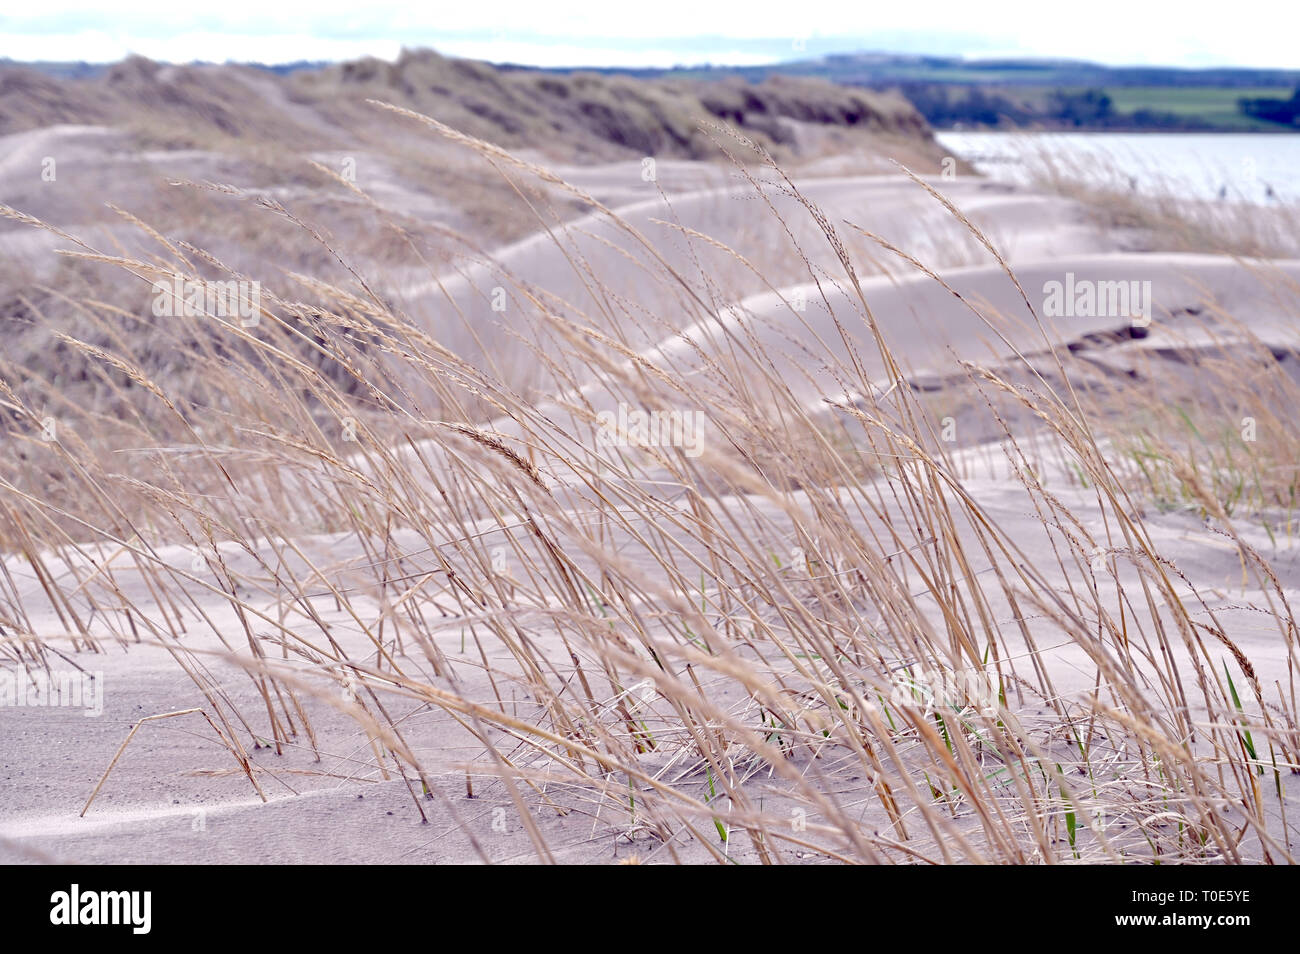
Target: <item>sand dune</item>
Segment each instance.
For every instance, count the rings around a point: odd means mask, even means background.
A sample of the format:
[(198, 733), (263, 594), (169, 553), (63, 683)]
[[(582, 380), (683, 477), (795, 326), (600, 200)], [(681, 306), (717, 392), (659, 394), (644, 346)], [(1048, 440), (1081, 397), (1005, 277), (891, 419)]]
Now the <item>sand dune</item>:
[[(316, 762), (305, 740), (292, 747), (249, 751), (268, 801), (263, 803), (199, 716), (145, 726), (83, 820), (77, 815), (134, 719), (206, 703), (172, 658), (177, 651), (203, 667), (237, 705), (257, 708), (256, 686), (198, 624), (202, 612), (232, 635), (240, 629), (227, 599), (191, 587), (195, 605), (183, 612), (197, 631), (168, 651), (148, 643), (80, 659), (105, 680), (104, 717), (87, 719), (79, 710), (16, 709), (5, 713), (5, 817), (0, 823), (0, 859), (10, 862), (50, 859), (91, 863), (199, 861), (210, 863), (421, 863), (475, 861), (471, 836), (494, 862), (533, 860), (510, 799), (491, 786), (477, 799), (466, 800), (462, 767), (480, 757), (479, 745), (449, 716), (414, 710), (407, 727), (431, 778), (448, 801), (428, 801), (431, 823), (422, 825), (400, 780), (384, 778), (370, 758), (368, 739), (348, 718), (322, 702), (346, 706), (336, 690), (311, 675), (304, 659), (282, 663), (323, 695), (313, 707), (323, 756)], [(1189, 516), (1173, 515), (1154, 525), (1164, 552), (1200, 591), (1220, 593), (1205, 606), (1232, 627), (1234, 638), (1265, 680), (1284, 676), (1288, 654), (1275, 629), (1250, 608), (1268, 600), (1262, 590), (1242, 587), (1238, 552)], [(1022, 489), (1008, 480), (1005, 469), (972, 452), (973, 473), (965, 483), (989, 519), (1000, 524), (1063, 594), (1071, 582), (1051, 568), (1050, 548), (1065, 544), (1061, 532), (1045, 532)], [(596, 838), (591, 819), (539, 809), (533, 815), (564, 861), (612, 861), (621, 851), (659, 859), (664, 849), (644, 836), (621, 837), (616, 829)], [(1013, 664), (1046, 666), (1067, 702), (1084, 700), (1091, 688), (1090, 660), (1049, 625), (1037, 629), (1033, 648), (1011, 637)], [(366, 552), (354, 538), (305, 536), (295, 542), (313, 562), (344, 583), (365, 577)], [(452, 619), (428, 632), (464, 675), (456, 689), (472, 699), (491, 693), (485, 675), (474, 675), (475, 648), (462, 646), (464, 619)], [(760, 500), (754, 524), (758, 542), (786, 554), (794, 544), (782, 509)], [(1247, 539), (1270, 553), (1289, 599), (1299, 598), (1300, 550), (1291, 545), (1274, 551), (1262, 531), (1247, 531)], [(561, 665), (569, 653), (559, 632), (545, 624), (544, 606), (514, 608), (520, 625), (536, 626), (538, 650)], [(20, 561), (10, 559), (7, 568), (23, 586), (38, 627), (56, 647), (57, 616), (40, 610), (40, 586)], [(363, 654), (366, 643), (355, 622), (323, 597), (315, 606), (342, 645)], [(1094, 495), (1050, 473), (1044, 479), (1081, 520), (1099, 520)], [(651, 578), (654, 566), (637, 537), (651, 528), (639, 521), (607, 542)], [(234, 574), (254, 592), (271, 581), (233, 547), (226, 555)], [(353, 596), (353, 609), (370, 623), (386, 615), (388, 601), (377, 594)], [(136, 605), (162, 612), (128, 568), (116, 580)], [(413, 659), (400, 656), (399, 670), (421, 683), (448, 686)], [(1046, 709), (1028, 693), (1014, 702), (1027, 722)], [(192, 554), (182, 547), (160, 553), (179, 570), (188, 569)], [(253, 595), (247, 603), (277, 617), (277, 601)], [(687, 859), (708, 860), (699, 847), (683, 843), (677, 848)], [(722, 702), (743, 698), (743, 690), (715, 686)], [(506, 672), (514, 665), (509, 655), (495, 648), (490, 655)], [(702, 557), (698, 542), (681, 535), (675, 544)], [(1016, 614), (1006, 604), (993, 607), (1003, 625)], [(737, 861), (755, 860), (750, 851), (737, 845)], [(1135, 653), (1125, 664), (1146, 668), (1143, 656)], [(773, 785), (767, 797), (781, 804), (781, 787)], [(1131, 581), (1135, 570), (1121, 562), (1120, 576)], [(272, 628), (259, 620), (254, 626), (274, 640)], [(512, 553), (512, 573), (525, 573)], [(647, 770), (656, 767), (656, 756), (646, 755)], [(520, 698), (520, 714), (533, 711)], [(644, 607), (653, 616), (667, 607)], [(932, 625), (944, 625), (936, 609)]]
[[(595, 213), (500, 249), (489, 261), (469, 263), (435, 283), (425, 279), (395, 290), (395, 298), (416, 318), (428, 324), (450, 346), (469, 354), (475, 351), (466, 328), (510, 324), (512, 316), (529, 310), (521, 299), (525, 289), (536, 291), (543, 299), (608, 330), (631, 326), (643, 303), (674, 295), (681, 301), (685, 319), (691, 304), (680, 289), (672, 288), (640, 242), (624, 228)], [(619, 218), (653, 245), (666, 263), (683, 274), (701, 300), (718, 307), (810, 277), (799, 251), (808, 255), (814, 266), (831, 271), (839, 268), (816, 222), (769, 172), (758, 179), (765, 198), (760, 198), (754, 185), (742, 179), (729, 186), (673, 193), (669, 176), (660, 181), (667, 193), (613, 209)], [(836, 225), (862, 273), (906, 273), (908, 269), (843, 222), (859, 224), (937, 268), (974, 264), (988, 258), (969, 232), (919, 187), (900, 175), (799, 180), (800, 193), (823, 210)], [(983, 230), (1017, 260), (1056, 258), (1111, 250), (1116, 244), (1087, 223), (1080, 207), (1065, 200), (1016, 193), (974, 179), (941, 184)], [(790, 236), (765, 232), (777, 214), (791, 223)], [(603, 288), (596, 295), (583, 275), (588, 269), (603, 276)], [(744, 263), (714, 242), (746, 256)], [(642, 349), (656, 342), (643, 340), (628, 343)]]
[[(524, 675), (502, 643), (465, 638), (489, 607), (452, 611), (475, 581), (468, 543), (504, 550), (502, 573), (521, 587), (507, 614), (545, 664), (568, 674), (579, 659), (597, 669), (590, 649), (572, 641), (562, 601), (527, 595), (526, 578), (556, 547), (572, 558), (573, 575), (596, 579), (613, 558), (641, 588), (625, 602), (651, 632), (670, 634), (685, 619), (725, 630), (724, 593), (680, 594), (653, 555), (661, 547), (694, 574), (712, 558), (704, 541), (681, 528), (697, 501), (670, 485), (648, 493), (658, 511), (607, 509), (598, 534), (584, 524), (586, 509), (619, 484), (585, 487), (542, 447), (536, 465), (567, 510), (536, 533), (503, 529), (496, 517), (448, 519), (440, 531), (355, 532), (260, 538), (250, 549), (226, 542), (217, 561), (186, 546), (161, 547), (145, 561), (169, 570), (181, 602), (160, 598), (128, 556), (145, 546), (133, 539), (86, 548), (84, 560), (50, 553), (43, 578), (25, 557), (6, 555), (3, 568), (32, 631), (60, 652), (74, 649), (66, 609), (48, 598), (50, 578), (66, 586), (103, 573), (119, 603), (89, 609), (82, 594), (71, 600), (103, 654), (77, 653), (77, 663), (103, 675), (104, 717), (26, 708), (5, 712), (0, 860), (286, 862), (533, 861), (517, 805), (503, 786), (481, 779), (477, 798), (465, 798), (465, 766), (487, 764), (484, 747), (461, 718), (415, 700), (415, 685), (485, 702), (502, 689), (493, 680)], [(618, 338), (642, 359), (700, 387), (692, 397), (664, 387), (648, 397), (718, 420), (714, 397), (759, 376), (750, 362), (761, 353), (806, 409), (866, 398), (832, 369), (860, 361), (864, 377), (885, 389), (888, 377), (862, 303), (907, 375), (920, 384), (957, 373), (963, 361), (992, 365), (1133, 325), (1133, 315), (1097, 313), (1052, 317), (1044, 304), (1052, 281), (1150, 283), (1150, 328), (1123, 347), (1157, 349), (1209, 328), (1229, 339), (1237, 321), (1267, 342), (1294, 349), (1299, 261), (1256, 265), (1221, 257), (1125, 252), (1126, 236), (1101, 234), (1068, 200), (1001, 188), (973, 178), (937, 183), (1007, 256), (1043, 327), (1034, 324), (1016, 286), (965, 227), (903, 175), (810, 178), (798, 187), (841, 231), (862, 292), (850, 288), (812, 215), (772, 182), (763, 191), (791, 230), (777, 239), (765, 201), (717, 167), (664, 162), (653, 185), (626, 163), (567, 170), (652, 242), (660, 263), (623, 228), (597, 213), (498, 249), (483, 261), (461, 260), (437, 282), (409, 272), (385, 290), (441, 341), (485, 365), (512, 368), (510, 382), (525, 390), (536, 356), (504, 332), (527, 337), (540, 354), (562, 360), (574, 344), (528, 316), (534, 304)], [(1227, 624), (1264, 684), (1287, 680), (1289, 646), (1256, 610), (1275, 596), (1300, 599), (1297, 548), (1247, 528), (1243, 539), (1269, 553), (1280, 581), (1276, 592), (1243, 579), (1241, 551), (1188, 513), (1170, 513), (1147, 523), (1186, 590)], [(232, 710), (259, 711), (259, 666), (271, 666), (311, 704), (317, 739), (248, 750), (265, 802), (203, 720), (194, 714), (148, 725), (116, 767), (85, 820), (78, 813), (134, 721), (145, 716), (226, 702)], [(1016, 546), (1015, 562), (1041, 573), (1044, 591), (1077, 601), (1078, 576), (1052, 555), (1078, 547), (1073, 528), (1035, 515), (1036, 500), (984, 446), (958, 454), (971, 506)], [(1016, 682), (1010, 704), (1026, 724), (1046, 723), (1053, 704), (1083, 714), (1100, 665), (1040, 606), (1032, 630), (1023, 626), (1028, 609), (1001, 596), (984, 606), (1014, 669), (1047, 673), (1063, 697), (1045, 701)], [(389, 652), (394, 666), (368, 675), (389, 681), (391, 716), (406, 731), (431, 784), (422, 825), (405, 783), (323, 669), (327, 643), (365, 665)], [(789, 593), (812, 584), (792, 512), (811, 508), (820, 489), (726, 497), (714, 504), (748, 536), (755, 566), (778, 564)], [(645, 831), (585, 810), (563, 813), (543, 804), (530, 813), (561, 861), (609, 861), (632, 851), (656, 861), (669, 852)], [(611, 410), (629, 395), (615, 371), (635, 366), (612, 358), (567, 396), (541, 395), (535, 410), (577, 441), (593, 444), (590, 411)], [(883, 542), (917, 516), (905, 501), (868, 480), (852, 529)], [(1045, 465), (1037, 477), (1082, 525), (1104, 535), (1108, 514), (1095, 490), (1076, 485), (1065, 468)], [(498, 725), (484, 734), (529, 769), (535, 790), (561, 797), (563, 772)], [(1136, 646), (1116, 660), (1159, 696), (1163, 660), (1190, 668), (1191, 648)], [(979, 521), (958, 516), (950, 528), (974, 578), (990, 570)], [(834, 779), (868, 828), (886, 830), (891, 821), (871, 796), (872, 779)], [(940, 606), (929, 606), (921, 572), (902, 568), (898, 577), (923, 605), (919, 626), (944, 635), (956, 626)], [(933, 267), (962, 299), (848, 227), (846, 221), (871, 230)], [(416, 578), (439, 613), (415, 630), (396, 611)], [(762, 778), (766, 807), (789, 818), (795, 786), (771, 772)], [(754, 688), (720, 675), (708, 688), (718, 706), (745, 706)], [(1116, 578), (1131, 585), (1140, 578), (1131, 540), (1110, 543)], [(456, 666), (457, 680), (434, 673), (420, 652), (426, 640)], [(646, 752), (642, 765), (656, 780), (685, 769), (666, 755)], [(547, 714), (511, 684), (512, 715), (541, 721)], [(865, 606), (863, 624), (886, 635), (895, 623), (886, 606)], [(638, 718), (670, 726), (672, 708), (651, 694)], [(393, 550), (395, 584), (376, 584), (375, 553)], [(1170, 608), (1156, 602), (1132, 609), (1135, 633)], [(483, 425), (512, 439), (530, 437), (517, 421), (488, 419)], [(673, 845), (680, 860), (710, 860), (698, 839)], [(941, 854), (941, 840), (919, 825), (914, 850)], [(902, 645), (880, 637), (884, 663), (906, 665)], [(952, 824), (975, 838), (980, 820), (964, 806)], [(754, 257), (755, 271), (704, 239), (704, 235)], [(283, 637), (295, 627), (321, 643), (319, 653)], [(762, 860), (753, 844), (728, 846), (736, 861)], [(646, 493), (658, 472), (651, 466), (627, 477)], [(179, 620), (193, 631), (174, 640), (154, 639)], [(623, 777), (634, 803), (656, 791)], [(286, 603), (280, 588), (293, 578), (303, 598)], [(1244, 826), (1241, 805), (1224, 805), (1225, 818)], [(1115, 599), (1116, 582), (1097, 574), (1104, 598)], [(665, 262), (687, 279), (675, 287), (664, 275)], [(308, 471), (294, 487), (307, 494), (317, 474)], [(1283, 822), (1271, 816), (1257, 823), (1277, 835)], [(832, 773), (813, 759), (797, 771)], [(569, 416), (567, 405), (580, 400), (589, 413)], [(668, 665), (685, 673), (688, 649)], [(433, 486), (445, 474), (411, 474)], [(330, 587), (350, 595), (342, 607)]]

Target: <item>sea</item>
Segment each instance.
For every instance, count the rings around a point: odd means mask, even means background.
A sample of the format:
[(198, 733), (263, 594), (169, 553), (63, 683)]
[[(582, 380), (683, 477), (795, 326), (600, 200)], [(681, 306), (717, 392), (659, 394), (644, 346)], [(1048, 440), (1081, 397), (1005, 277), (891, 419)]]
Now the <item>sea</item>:
[(1051, 132), (984, 132), (944, 131), (935, 136), (952, 155), (969, 161), (978, 171), (992, 178), (1019, 184), (1032, 184), (1046, 174), (1148, 195), (1161, 195), (1263, 205), (1300, 203), (1300, 134), (1274, 134)]

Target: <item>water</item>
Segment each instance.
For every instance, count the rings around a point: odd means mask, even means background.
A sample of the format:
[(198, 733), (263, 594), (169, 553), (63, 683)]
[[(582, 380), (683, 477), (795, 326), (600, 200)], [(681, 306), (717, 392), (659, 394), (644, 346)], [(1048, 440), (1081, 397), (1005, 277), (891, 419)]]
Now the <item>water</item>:
[(1300, 202), (1300, 134), (1115, 133), (1054, 133), (940, 132), (935, 137), (945, 147), (990, 177), (1025, 185), (1046, 168), (1091, 184), (1126, 189), (1146, 195), (1166, 194), (1181, 197), (1267, 205)]

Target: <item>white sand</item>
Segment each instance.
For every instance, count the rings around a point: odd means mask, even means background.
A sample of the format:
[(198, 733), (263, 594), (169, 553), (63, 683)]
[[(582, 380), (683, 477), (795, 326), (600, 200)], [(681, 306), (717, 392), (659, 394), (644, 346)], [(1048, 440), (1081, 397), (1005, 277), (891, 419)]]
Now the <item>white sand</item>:
[[(476, 799), (465, 799), (464, 764), (483, 763), (482, 748), (446, 715), (393, 702), (409, 738), (445, 799), (422, 800), (430, 822), (423, 826), (402, 781), (382, 776), (364, 734), (342, 711), (309, 699), (322, 755), (317, 762), (307, 747), (253, 753), (269, 803), (262, 803), (200, 716), (189, 715), (142, 728), (84, 820), (77, 814), (135, 719), (205, 704), (203, 696), (162, 647), (140, 645), (75, 656), (79, 665), (104, 674), (104, 715), (91, 719), (74, 710), (0, 709), (0, 861), (321, 863), (472, 861), (478, 857), (469, 834), (493, 861), (535, 860), (515, 807), (502, 787), (479, 778)], [(1123, 237), (1105, 237), (1086, 225), (1079, 209), (1060, 199), (1009, 193), (975, 179), (940, 184), (1009, 255), (1036, 307), (1045, 282), (1071, 271), (1080, 279), (1152, 281), (1157, 306), (1150, 347), (1189, 309), (1212, 299), (1280, 342), (1295, 344), (1293, 298), (1272, 294), (1243, 265), (1215, 257), (1123, 254)], [(861, 223), (928, 261), (1020, 348), (1040, 350), (1044, 343), (1024, 326), (1024, 308), (1014, 287), (966, 233), (914, 185), (898, 176), (810, 181), (805, 191), (833, 217)], [(863, 263), (863, 289), (886, 337), (913, 371), (944, 374), (961, 358), (984, 361), (1009, 355), (1009, 346), (949, 293), (880, 251), (892, 274), (883, 276)], [(721, 298), (745, 303), (745, 323), (773, 352), (786, 354), (791, 385), (812, 406), (837, 393), (837, 384), (789, 340), (826, 342), (831, 354), (843, 353), (830, 315), (851, 316), (843, 288), (827, 287), (830, 308), (815, 295), (797, 316), (723, 253), (680, 240), (670, 260), (712, 283)], [(752, 254), (762, 213), (735, 188), (699, 188), (717, 172), (670, 164), (661, 170), (666, 189), (678, 175), (684, 187), (666, 210), (660, 198), (641, 199), (619, 211), (655, 239), (666, 232), (651, 219), (672, 217)], [(505, 321), (485, 301), (498, 267), (600, 315), (556, 245), (543, 235), (501, 250), (497, 266), (475, 266), (446, 286), (472, 321)], [(1263, 603), (1263, 593), (1243, 587), (1238, 554), (1188, 515), (1147, 515), (1152, 534), (1192, 583), (1227, 607)], [(643, 832), (627, 835), (628, 819), (534, 808), (534, 818), (562, 861), (608, 861), (633, 852), (657, 861), (668, 852)], [(966, 486), (985, 511), (1063, 591), (1069, 581), (1055, 576), (1049, 534), (1032, 512), (1023, 490), (976, 448)], [(568, 231), (566, 241), (630, 303), (660, 291), (656, 284), (583, 229), (628, 249), (630, 241), (594, 217)], [(1267, 684), (1286, 679), (1286, 647), (1259, 614), (1225, 608), (1223, 617)], [(188, 609), (193, 632), (184, 642), (241, 710), (259, 712), (255, 685), (229, 659)], [(1044, 626), (1036, 630), (1043, 664), (1066, 691), (1081, 693), (1092, 684), (1092, 665)], [(368, 557), (356, 539), (306, 535), (297, 542), (314, 561), (345, 582)], [(61, 650), (70, 645), (26, 562), (10, 556), (5, 564), (21, 588), (35, 630)], [(471, 643), (462, 652), (463, 619), (436, 624), (432, 635), (449, 659), (462, 661), (463, 691), (472, 698), (490, 698)], [(1289, 598), (1300, 596), (1300, 557), (1288, 542), (1275, 549), (1261, 531), (1253, 542), (1271, 559)], [(1100, 524), (1095, 499), (1059, 474), (1046, 475), (1051, 490), (1087, 524)], [(660, 360), (688, 366), (694, 353), (672, 334), (695, 321), (684, 311), (681, 326), (636, 346)], [(528, 605), (516, 609), (541, 635), (537, 643), (562, 673), (572, 669), (558, 636)], [(1112, 318), (1079, 318), (1049, 325), (1053, 344), (1127, 324)], [(239, 645), (241, 630), (225, 598), (194, 588), (191, 597)], [(341, 644), (367, 651), (354, 623), (324, 597), (316, 608)], [(628, 198), (627, 169), (584, 170), (585, 181), (613, 201)], [(439, 291), (425, 283), (406, 286), (401, 296), (415, 313), (446, 315)], [(134, 604), (160, 612), (134, 573), (123, 566), (117, 578)], [(789, 518), (763, 501), (764, 539), (778, 547)], [(611, 543), (633, 563), (650, 563), (627, 531), (614, 528)], [(357, 594), (353, 606), (374, 621), (387, 611), (380, 594)], [(800, 281), (798, 262), (756, 262), (781, 271), (787, 300)], [(232, 550), (227, 561), (256, 594), (256, 569), (246, 556)], [(881, 370), (864, 327), (854, 318), (860, 354), (874, 374)], [(832, 266), (809, 227), (797, 236), (819, 265)], [(409, 677), (436, 684), (419, 659), (401, 657)], [(707, 860), (702, 847), (685, 840), (676, 847), (685, 859)], [(188, 566), (191, 553), (177, 547), (165, 552), (179, 566)], [(1293, 283), (1300, 278), (1300, 263), (1286, 263), (1281, 272)], [(694, 338), (719, 340), (717, 328), (697, 329)], [(752, 848), (736, 842), (735, 857), (751, 861)], [(493, 648), (505, 670), (512, 665), (500, 647)], [(719, 702), (735, 689), (719, 685)], [(1035, 700), (1021, 699), (1028, 718)]]

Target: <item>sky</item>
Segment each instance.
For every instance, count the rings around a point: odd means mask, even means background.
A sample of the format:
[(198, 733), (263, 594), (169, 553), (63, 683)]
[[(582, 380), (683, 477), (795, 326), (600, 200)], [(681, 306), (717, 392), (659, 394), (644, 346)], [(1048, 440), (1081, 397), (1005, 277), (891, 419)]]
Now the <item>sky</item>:
[(186, 9), (175, 0), (43, 0), (16, 10), (18, 0), (0, 0), (0, 59), (110, 62), (133, 53), (168, 62), (283, 62), (349, 59), (369, 55), (393, 60), (403, 47), (431, 47), (448, 55), (543, 66), (654, 66), (769, 63), (830, 53), (867, 51), (986, 57), (1021, 56), (1081, 59), (1113, 65), (1218, 66), (1300, 68), (1300, 17), (1295, 0), (1256, 0), (1235, 17), (1223, 3), (1193, 0), (1095, 0), (1075, 6), (1055, 0), (918, 0), (801, 0), (780, 3), (701, 0), (602, 0), (598, 2), (511, 0), (459, 3), (382, 0), (224, 0), (208, 9)]

